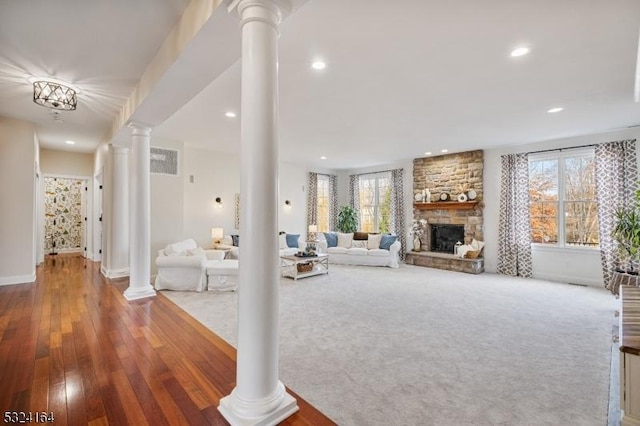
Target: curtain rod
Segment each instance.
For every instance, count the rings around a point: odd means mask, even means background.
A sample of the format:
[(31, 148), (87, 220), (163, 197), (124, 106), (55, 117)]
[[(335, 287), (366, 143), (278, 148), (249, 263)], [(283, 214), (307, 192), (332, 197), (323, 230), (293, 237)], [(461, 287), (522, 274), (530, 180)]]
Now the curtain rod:
[(544, 150), (534, 151), (527, 152), (527, 154), (534, 154), (550, 152), (554, 152), (556, 151), (561, 152), (563, 151), (577, 149), (589, 147), (594, 147), (598, 145), (599, 144), (589, 144), (585, 145), (571, 147), (563, 148), (548, 149)]

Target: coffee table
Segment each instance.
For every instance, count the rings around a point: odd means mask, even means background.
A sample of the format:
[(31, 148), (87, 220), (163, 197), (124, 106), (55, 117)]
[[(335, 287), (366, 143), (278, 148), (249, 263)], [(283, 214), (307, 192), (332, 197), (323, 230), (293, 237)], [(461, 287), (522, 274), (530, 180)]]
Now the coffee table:
[(282, 276), (292, 278), (295, 280), (312, 276), (329, 273), (329, 269), (328, 254), (318, 254), (317, 256), (309, 257), (299, 257), (294, 255), (282, 256), (280, 257), (281, 263), (281, 272)]

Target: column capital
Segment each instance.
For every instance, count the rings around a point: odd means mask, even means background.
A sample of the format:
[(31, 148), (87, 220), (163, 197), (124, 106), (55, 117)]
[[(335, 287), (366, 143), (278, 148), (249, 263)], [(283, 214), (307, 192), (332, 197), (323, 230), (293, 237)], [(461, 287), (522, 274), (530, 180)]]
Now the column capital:
[(152, 130), (152, 126), (148, 125), (148, 124), (136, 121), (131, 121), (127, 123), (127, 127), (131, 129), (133, 137), (134, 136), (150, 136), (150, 134)]
[[(248, 22), (254, 21), (258, 21), (266, 23), (276, 28), (282, 20), (283, 16), (287, 16), (291, 12), (292, 6), (290, 0), (233, 0), (228, 7), (229, 14), (234, 10), (236, 10), (241, 19), (241, 26)], [(250, 12), (252, 8), (256, 11)]]
[(122, 155), (127, 154), (128, 154), (129, 150), (129, 148), (124, 146), (113, 144), (109, 144), (112, 149), (114, 154)]

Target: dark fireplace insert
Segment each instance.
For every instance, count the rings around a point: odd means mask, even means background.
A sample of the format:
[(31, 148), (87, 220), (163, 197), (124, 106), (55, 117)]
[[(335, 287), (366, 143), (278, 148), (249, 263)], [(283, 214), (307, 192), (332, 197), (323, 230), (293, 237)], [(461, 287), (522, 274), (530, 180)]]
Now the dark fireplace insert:
[(456, 242), (464, 243), (464, 225), (435, 224), (431, 224), (431, 251), (454, 254)]

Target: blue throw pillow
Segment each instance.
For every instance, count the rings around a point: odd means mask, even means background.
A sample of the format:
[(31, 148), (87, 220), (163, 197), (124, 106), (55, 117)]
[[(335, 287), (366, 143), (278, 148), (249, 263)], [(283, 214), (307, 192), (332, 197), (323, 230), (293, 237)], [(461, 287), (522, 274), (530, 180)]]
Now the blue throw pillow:
[(330, 233), (324, 233), (327, 244), (327, 247), (337, 247), (338, 238), (337, 234), (333, 232), (328, 232)]
[(379, 248), (382, 249), (389, 250), (391, 245), (397, 240), (397, 236), (393, 235), (383, 235), (381, 239), (380, 245)]
[(231, 235), (232, 241), (233, 246), (239, 247), (239, 235)]
[(298, 246), (298, 240), (300, 236), (299, 234), (286, 234), (286, 238), (287, 246), (291, 248), (297, 248)]

